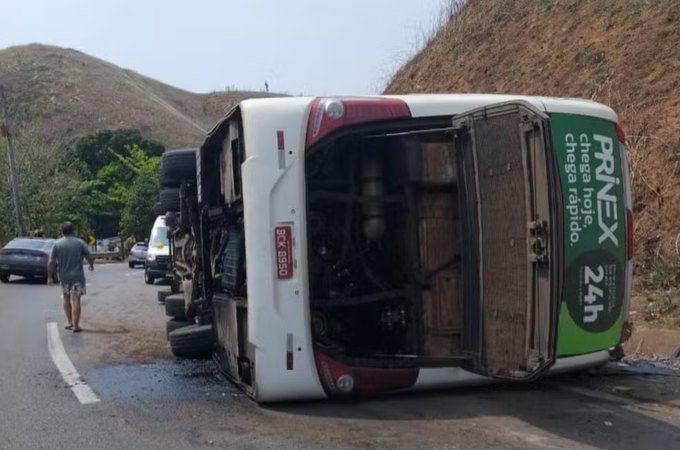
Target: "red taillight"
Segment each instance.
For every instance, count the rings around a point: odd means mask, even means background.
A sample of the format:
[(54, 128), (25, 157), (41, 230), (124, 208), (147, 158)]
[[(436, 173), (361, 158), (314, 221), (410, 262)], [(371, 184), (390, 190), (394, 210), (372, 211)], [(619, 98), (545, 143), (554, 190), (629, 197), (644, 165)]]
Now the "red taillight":
[(621, 143), (625, 145), (626, 143), (626, 137), (624, 132), (621, 126), (617, 123), (616, 126), (616, 131), (618, 138)]
[(634, 243), (633, 214), (632, 210), (628, 209), (626, 211), (626, 217), (627, 249), (627, 256), (629, 260), (633, 258), (634, 252)]
[(393, 119), (408, 118), (412, 116), (408, 106), (403, 100), (391, 98), (349, 98), (345, 99), (325, 98), (318, 98), (313, 105), (310, 114), (307, 132), (307, 147), (311, 146), (333, 131), (345, 126), (361, 124)]
[(324, 389), (328, 395), (338, 395), (354, 393), (363, 394), (374, 394), (391, 391), (406, 389), (414, 385), (418, 377), (419, 369), (387, 369), (350, 367), (340, 363), (321, 353), (315, 351), (315, 358), (319, 376)]
[(627, 321), (623, 324), (620, 339), (620, 343), (622, 344), (628, 341), (629, 340), (633, 333), (633, 326), (631, 322)]
[(351, 392), (341, 392), (338, 387), (337, 382), (341, 377), (353, 377), (353, 371), (349, 368), (337, 362), (321, 353), (315, 352), (315, 357), (318, 374), (325, 391), (328, 395), (339, 394), (347, 394)]

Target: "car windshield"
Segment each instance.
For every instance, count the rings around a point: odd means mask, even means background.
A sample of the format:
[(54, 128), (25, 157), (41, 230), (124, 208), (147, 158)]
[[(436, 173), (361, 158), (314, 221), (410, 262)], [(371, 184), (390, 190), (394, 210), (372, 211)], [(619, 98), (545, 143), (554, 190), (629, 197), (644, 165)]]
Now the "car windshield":
[(167, 234), (167, 228), (163, 226), (164, 227), (157, 227), (153, 229), (150, 237), (149, 246), (165, 246), (169, 245)]
[(11, 241), (7, 244), (5, 248), (10, 249), (20, 249), (43, 250), (49, 250), (53, 246), (54, 240), (50, 239), (27, 239), (19, 238)]

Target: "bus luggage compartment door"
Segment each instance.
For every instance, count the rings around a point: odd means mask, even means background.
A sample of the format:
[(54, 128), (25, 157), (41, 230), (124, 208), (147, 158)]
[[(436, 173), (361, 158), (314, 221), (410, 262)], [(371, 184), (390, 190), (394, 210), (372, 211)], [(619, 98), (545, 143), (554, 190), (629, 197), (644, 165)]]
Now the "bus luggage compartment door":
[(472, 356), (469, 370), (492, 377), (520, 380), (533, 379), (554, 363), (557, 304), (556, 276), (553, 272), (555, 259), (552, 237), (556, 233), (553, 227), (554, 189), (551, 185), (551, 165), (548, 117), (527, 103), (513, 102), (483, 108), (453, 117), (454, 137), (461, 183), (460, 200), (464, 205), (463, 234), (465, 243), (463, 248), (464, 336), (464, 349)]

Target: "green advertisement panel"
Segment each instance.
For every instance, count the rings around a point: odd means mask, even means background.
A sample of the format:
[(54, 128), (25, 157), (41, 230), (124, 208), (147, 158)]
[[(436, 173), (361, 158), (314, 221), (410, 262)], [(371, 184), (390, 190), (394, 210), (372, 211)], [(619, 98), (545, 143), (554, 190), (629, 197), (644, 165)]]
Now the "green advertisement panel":
[(572, 114), (551, 114), (552, 139), (560, 174), (564, 213), (564, 282), (558, 327), (557, 356), (577, 355), (605, 349), (618, 343), (623, 322), (623, 309), (626, 273), (626, 226), (625, 203), (620, 146), (614, 123), (607, 120)]

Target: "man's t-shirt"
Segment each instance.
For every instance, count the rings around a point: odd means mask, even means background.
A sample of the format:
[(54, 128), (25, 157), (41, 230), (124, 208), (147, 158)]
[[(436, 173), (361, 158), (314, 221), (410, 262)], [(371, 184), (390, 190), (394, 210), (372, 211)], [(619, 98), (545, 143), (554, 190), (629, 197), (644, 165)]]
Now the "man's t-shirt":
[(90, 251), (85, 242), (78, 238), (71, 236), (67, 236), (57, 240), (52, 251), (52, 258), (57, 262), (59, 279), (63, 283), (81, 283), (84, 287), (85, 283), (85, 277), (83, 267), (83, 258), (90, 255)]

